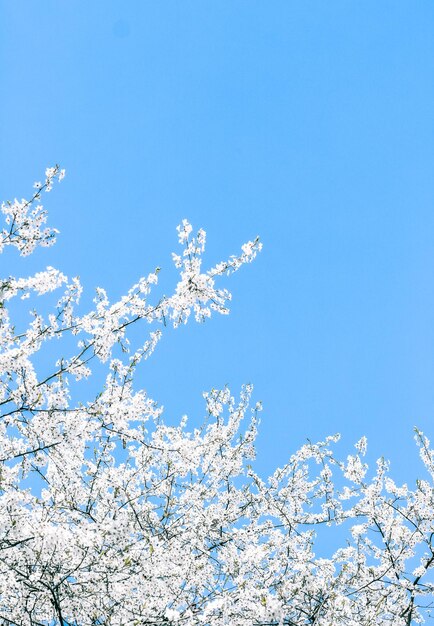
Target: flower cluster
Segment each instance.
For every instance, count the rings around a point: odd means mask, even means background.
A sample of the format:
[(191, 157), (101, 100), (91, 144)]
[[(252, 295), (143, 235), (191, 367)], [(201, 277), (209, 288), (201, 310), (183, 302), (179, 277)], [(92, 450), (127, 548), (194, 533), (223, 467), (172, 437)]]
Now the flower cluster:
[(40, 201), (42, 191), (49, 192), (52, 188), (54, 179), (62, 180), (65, 175), (65, 170), (61, 170), (58, 166), (46, 169), (44, 183), (38, 182), (34, 184), (35, 192), (29, 201), (25, 199), (3, 202), (1, 206), (1, 211), (5, 217), (6, 226), (2, 231), (0, 237), (0, 253), (6, 245), (16, 246), (23, 257), (33, 252), (37, 245), (48, 246), (54, 244), (57, 230), (43, 227), (47, 219), (47, 215), (41, 204), (35, 204)]
[[(244, 386), (238, 399), (227, 388), (204, 393), (206, 416), (202, 427), (189, 432), (185, 415), (178, 426), (165, 425), (159, 405), (134, 383), (138, 363), (152, 354), (168, 320), (176, 327), (193, 316), (201, 322), (214, 312), (227, 313), (228, 290), (216, 287), (216, 280), (253, 260), (262, 247), (258, 239), (242, 245), (241, 254), (202, 272), (206, 236), (202, 229), (193, 237), (191, 225), (186, 220), (177, 228), (182, 252), (172, 256), (181, 276), (172, 295), (153, 302), (152, 289), (159, 279), (158, 270), (139, 280), (120, 300), (111, 304), (104, 289), (97, 289), (92, 311), (80, 312), (81, 285), (77, 278), (70, 279), (51, 267), (28, 278), (4, 278), (0, 283), (0, 624), (19, 626), (223, 626), (290, 626), (408, 626), (429, 619), (433, 599), (434, 533), (434, 453), (422, 432), (415, 435), (427, 476), (412, 489), (394, 482), (383, 459), (371, 475), (364, 459), (368, 442), (362, 437), (346, 460), (339, 460), (332, 449), (339, 436), (305, 445), (265, 481), (252, 468), (260, 402), (251, 407), (252, 387)], [(14, 245), (23, 254), (53, 242), (53, 230), (40, 229), (47, 216), (39, 202), (42, 189), (49, 191), (54, 180), (63, 178), (63, 169), (48, 168), (45, 184), (38, 183), (32, 200), (1, 205), (7, 222), (1, 245)], [(9, 301), (55, 290), (63, 290), (55, 308), (47, 314), (35, 313), (27, 329), (17, 331)], [(97, 397), (77, 403), (73, 391), (76, 379), (90, 376), (96, 360), (106, 367), (106, 382)], [(346, 532), (345, 544), (327, 559), (316, 555), (316, 527)], [(43, 371), (37, 356), (43, 345), (64, 336), (69, 352)], [(140, 323), (153, 326), (138, 346), (130, 347), (129, 327)]]

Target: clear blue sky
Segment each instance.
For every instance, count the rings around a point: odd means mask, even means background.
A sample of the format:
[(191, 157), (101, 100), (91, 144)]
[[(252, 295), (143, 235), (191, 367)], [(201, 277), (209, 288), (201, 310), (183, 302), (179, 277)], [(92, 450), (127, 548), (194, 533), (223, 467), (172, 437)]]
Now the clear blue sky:
[(162, 266), (162, 283), (168, 292), (174, 282), (169, 253), (177, 247), (175, 227), (183, 217), (208, 230), (210, 263), (238, 250), (241, 243), (260, 234), (265, 248), (258, 261), (229, 280), (234, 296), (231, 316), (168, 333), (151, 360), (143, 367), (140, 383), (167, 408), (167, 419), (174, 422), (186, 411), (197, 424), (202, 414), (201, 391), (228, 383), (236, 393), (242, 382), (252, 382), (264, 406), (258, 449), (260, 471), (269, 472), (306, 440), (341, 431), (344, 452), (363, 434), (369, 436), (371, 459), (382, 454), (391, 459), (396, 476), (414, 478), (418, 472), (417, 452), (412, 442), (413, 424), (434, 435), (434, 7), (433, 1), (240, 1), (118, 1), (0, 0), (1, 101), (0, 194), (3, 199), (27, 194), (46, 166), (58, 162), (67, 169), (67, 179), (46, 198), (52, 224), (61, 230), (58, 246), (25, 261), (23, 273), (50, 264), (81, 278), (90, 296), (94, 286), (105, 286), (114, 298), (156, 265)]

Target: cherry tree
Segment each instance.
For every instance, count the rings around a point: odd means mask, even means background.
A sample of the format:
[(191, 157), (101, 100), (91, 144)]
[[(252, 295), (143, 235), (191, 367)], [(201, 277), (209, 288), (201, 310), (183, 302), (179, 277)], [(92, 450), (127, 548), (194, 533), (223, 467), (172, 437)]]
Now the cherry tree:
[[(25, 278), (3, 277), (0, 283), (0, 623), (4, 625), (119, 626), (162, 625), (209, 626), (293, 625), (339, 626), (408, 625), (429, 621), (433, 599), (434, 533), (434, 454), (425, 435), (415, 431), (425, 477), (412, 488), (396, 484), (389, 475), (387, 461), (379, 460), (374, 472), (365, 463), (367, 441), (362, 437), (349, 457), (339, 460), (333, 450), (337, 435), (318, 443), (306, 443), (266, 480), (252, 469), (260, 403), (251, 402), (252, 388), (246, 385), (236, 398), (228, 388), (204, 392), (205, 416), (202, 427), (189, 430), (184, 416), (176, 427), (165, 424), (160, 406), (135, 382), (141, 362), (151, 356), (166, 325), (186, 324), (192, 314), (200, 323), (215, 313), (227, 314), (231, 294), (216, 283), (253, 260), (262, 247), (258, 239), (245, 243), (238, 254), (206, 271), (201, 268), (206, 232), (194, 233), (186, 220), (177, 228), (181, 252), (172, 256), (180, 278), (171, 296), (153, 300), (153, 288), (159, 280), (158, 269), (138, 281), (120, 300), (110, 303), (105, 289), (97, 288), (92, 311), (81, 311), (81, 282), (51, 267)], [(57, 167), (47, 169), (44, 183), (36, 183), (32, 198), (2, 203), (5, 225), (0, 238), (0, 250), (13, 245), (23, 256), (55, 242), (57, 231), (46, 226), (47, 216), (40, 199), (65, 173)], [(90, 378), (96, 362), (107, 368), (105, 384), (96, 397), (76, 403), (72, 391), (78, 380)], [(57, 305), (47, 312), (32, 311), (29, 325), (21, 329), (23, 316), (14, 322), (21, 300), (58, 291)], [(317, 545), (317, 528), (337, 533), (343, 546), (325, 559)], [(58, 342), (62, 351), (48, 372), (37, 358), (44, 344)], [(130, 325), (142, 325), (142, 344), (131, 346), (128, 334)]]

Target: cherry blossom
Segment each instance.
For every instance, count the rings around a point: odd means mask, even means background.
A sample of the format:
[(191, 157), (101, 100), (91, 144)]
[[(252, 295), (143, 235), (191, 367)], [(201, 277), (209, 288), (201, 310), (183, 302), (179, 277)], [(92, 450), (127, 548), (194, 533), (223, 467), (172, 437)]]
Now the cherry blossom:
[[(356, 443), (354, 453), (341, 460), (334, 452), (338, 434), (316, 443), (307, 442), (267, 479), (254, 472), (255, 446), (261, 404), (252, 400), (253, 388), (247, 384), (237, 396), (228, 388), (205, 391), (203, 427), (190, 430), (180, 407), (179, 425), (166, 425), (161, 406), (138, 387), (136, 373), (142, 360), (150, 357), (169, 322), (176, 327), (193, 317), (201, 323), (215, 312), (226, 315), (231, 295), (218, 281), (254, 260), (262, 247), (258, 237), (242, 245), (240, 253), (205, 271), (202, 267), (207, 235), (184, 220), (177, 230), (181, 251), (172, 256), (180, 275), (172, 295), (154, 300), (153, 291), (161, 276), (158, 268), (139, 280), (118, 300), (111, 303), (104, 288), (97, 288), (92, 310), (82, 312), (80, 280), (49, 266), (27, 278), (9, 276), (0, 280), (0, 623), (5, 625), (114, 626), (164, 625), (211, 626), (292, 625), (341, 626), (408, 625), (430, 621), (434, 587), (434, 453), (427, 438), (417, 430), (415, 436), (424, 475), (413, 487), (395, 484), (386, 461), (380, 459), (373, 471), (366, 462), (367, 438)], [(47, 216), (40, 199), (66, 173), (57, 166), (46, 170), (45, 183), (36, 183), (31, 199), (2, 203), (5, 226), (1, 235), (0, 249), (14, 245), (22, 256), (54, 242), (57, 231), (46, 226)], [(18, 303), (24, 308), (31, 294), (42, 295), (60, 291), (55, 308), (32, 313), (28, 327), (20, 330), (12, 317)], [(105, 384), (94, 398), (75, 401), (75, 381), (91, 376), (96, 362), (105, 368)], [(342, 539), (342, 547), (326, 558), (318, 541), (320, 527)], [(58, 353), (49, 370), (36, 357), (45, 344), (60, 341)], [(135, 346), (128, 331), (133, 324), (143, 328), (141, 341)]]

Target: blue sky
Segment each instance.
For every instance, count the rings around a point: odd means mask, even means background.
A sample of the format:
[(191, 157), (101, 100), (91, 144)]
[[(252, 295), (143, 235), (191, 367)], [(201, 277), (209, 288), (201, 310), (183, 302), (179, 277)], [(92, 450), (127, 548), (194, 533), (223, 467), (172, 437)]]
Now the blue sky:
[(237, 0), (162, 2), (137, 1), (0, 0), (1, 101), (0, 194), (3, 199), (29, 194), (33, 181), (40, 179), (46, 166), (58, 162), (67, 169), (67, 178), (46, 200), (51, 224), (61, 229), (58, 245), (24, 261), (19, 271), (8, 255), (6, 274), (54, 265), (71, 275), (79, 274), (90, 297), (95, 286), (105, 286), (114, 299), (139, 278), (159, 264), (163, 288), (169, 292), (174, 282), (170, 253), (177, 247), (175, 227), (183, 217), (208, 231), (209, 264), (239, 250), (241, 243), (260, 234), (265, 246), (260, 258), (227, 281), (234, 295), (231, 316), (168, 333), (151, 360), (142, 368), (140, 383), (166, 407), (169, 422), (188, 412), (197, 424), (203, 413), (201, 391), (228, 383), (235, 393), (243, 382), (252, 382), (264, 407), (258, 449), (258, 469), (267, 474), (306, 441), (341, 431), (345, 453), (362, 434), (369, 437), (371, 459), (384, 454), (399, 478), (412, 480), (420, 471), (412, 434), (414, 424), (434, 435), (434, 36), (434, 4), (430, 1), (245, 1)]

